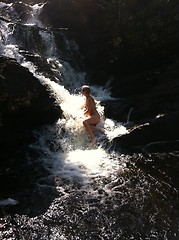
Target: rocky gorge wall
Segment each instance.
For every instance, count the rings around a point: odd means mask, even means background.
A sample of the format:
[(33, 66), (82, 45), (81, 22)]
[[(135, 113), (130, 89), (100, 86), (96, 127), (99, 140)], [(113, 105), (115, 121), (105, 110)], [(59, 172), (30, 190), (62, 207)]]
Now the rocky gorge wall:
[(178, 10), (179, 6), (177, 1), (168, 1), (164, 0), (160, 1), (142, 1), (136, 0), (130, 1), (126, 0), (116, 1), (95, 0), (82, 1), (78, 0), (74, 1), (58, 1), (54, 0), (46, 4), (40, 18), (52, 27), (64, 27), (68, 29), (67, 34), (72, 38), (76, 40), (79, 45), (81, 51), (84, 55), (86, 66), (93, 81), (100, 83), (104, 83), (111, 73), (112, 77), (117, 77), (115, 81), (119, 81), (123, 76), (134, 75), (134, 73), (143, 72), (168, 63), (174, 60), (178, 57), (178, 38), (179, 34), (178, 23)]

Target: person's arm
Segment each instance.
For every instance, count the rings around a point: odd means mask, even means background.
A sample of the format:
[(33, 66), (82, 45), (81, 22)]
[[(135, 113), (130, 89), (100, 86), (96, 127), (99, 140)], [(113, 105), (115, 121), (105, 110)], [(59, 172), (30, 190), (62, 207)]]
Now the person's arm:
[(85, 100), (82, 106), (81, 105), (81, 110), (83, 110), (83, 114), (86, 115), (88, 112), (88, 108), (87, 99), (85, 99)]

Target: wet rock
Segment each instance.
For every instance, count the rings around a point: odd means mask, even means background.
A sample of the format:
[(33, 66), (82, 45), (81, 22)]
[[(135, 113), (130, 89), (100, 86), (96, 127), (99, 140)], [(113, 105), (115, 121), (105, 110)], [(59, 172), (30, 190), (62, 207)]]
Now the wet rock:
[(23, 22), (27, 21), (30, 16), (30, 14), (29, 10), (30, 10), (29, 6), (21, 2), (15, 2), (14, 5), (14, 7), (20, 17), (20, 19), (16, 19), (17, 22), (19, 20)]
[[(46, 124), (52, 124), (61, 116), (62, 110), (55, 103), (55, 99), (51, 97), (49, 91), (33, 75), (25, 68), (21, 66), (14, 60), (1, 57), (0, 60), (0, 140), (1, 162), (1, 169), (0, 174), (2, 194), (15, 191), (19, 186), (21, 175), (19, 172), (26, 163), (27, 159), (26, 155), (29, 145), (36, 140), (33, 134), (34, 130), (39, 128)], [(35, 157), (35, 153), (32, 153)]]
[[(57, 41), (57, 43), (60, 42), (60, 36), (57, 31), (64, 31), (61, 29), (67, 29), (64, 34), (70, 39), (75, 40), (79, 46), (80, 51), (83, 56), (83, 61), (92, 81), (95, 82), (95, 80), (98, 76), (98, 82), (103, 84), (107, 78), (105, 69), (109, 69), (109, 62), (111, 58), (111, 48), (109, 52), (107, 47), (113, 48), (111, 43), (113, 36), (117, 34), (113, 31), (116, 26), (115, 22), (113, 15), (116, 15), (116, 8), (113, 7), (117, 4), (115, 2), (111, 3), (102, 0), (96, 1), (93, 0), (89, 1), (64, 1), (62, 0), (58, 1), (54, 0), (49, 2), (45, 5), (43, 10), (41, 16), (42, 21), (51, 26), (56, 30), (55, 34)], [(110, 11), (112, 7), (114, 11), (113, 10), (112, 15)], [(76, 61), (80, 61), (79, 57)]]
[(178, 37), (179, 33), (178, 22), (178, 11), (179, 5), (177, 1), (165, 1), (157, 2), (153, 0), (144, 4), (140, 1), (117, 1), (106, 1), (102, 0), (96, 1), (75, 1), (53, 0), (46, 4), (41, 15), (42, 21), (54, 27), (60, 28), (67, 28), (67, 35), (76, 41), (80, 47), (80, 51), (84, 54), (84, 58), (88, 73), (91, 80), (100, 84), (104, 84), (108, 78), (109, 74), (116, 77), (115, 82), (118, 82), (118, 76), (130, 76), (141, 71), (154, 69), (158, 66), (165, 64), (178, 55)]
[(124, 121), (132, 122), (135, 124), (139, 124), (144, 123), (153, 119), (160, 115), (171, 113), (178, 110), (179, 106), (179, 86), (178, 82), (179, 70), (179, 62), (176, 60), (168, 65), (164, 70), (162, 66), (157, 72), (154, 72), (150, 74), (146, 72), (121, 79), (117, 82), (112, 85), (112, 95), (119, 100), (103, 103), (106, 108), (105, 112), (109, 118), (110, 117)]
[(14, 60), (10, 59), (0, 58), (0, 69), (1, 73), (0, 84), (1, 89), (0, 96), (1, 123), (3, 127), (7, 126), (12, 128), (17, 127), (24, 128), (40, 126), (40, 125), (54, 122), (58, 119), (62, 112), (60, 108), (55, 105), (55, 99), (51, 97), (46, 87), (41, 84), (38, 79), (37, 79), (25, 68), (16, 63)]
[(141, 125), (134, 129), (128, 134), (118, 137), (113, 140), (113, 145), (116, 150), (123, 149), (129, 150), (133, 149), (133, 151), (143, 151), (143, 149), (145, 149), (149, 151), (160, 151), (164, 150), (163, 151), (172, 149), (173, 150), (178, 150), (178, 145), (177, 145), (179, 133), (179, 128), (178, 124), (179, 118), (179, 112), (175, 112), (159, 118), (152, 121), (147, 124)]
[(165, 152), (165, 153), (169, 152), (178, 151), (179, 149), (179, 140), (175, 140), (173, 141), (167, 141), (153, 142), (148, 144), (144, 147), (144, 151), (147, 152)]

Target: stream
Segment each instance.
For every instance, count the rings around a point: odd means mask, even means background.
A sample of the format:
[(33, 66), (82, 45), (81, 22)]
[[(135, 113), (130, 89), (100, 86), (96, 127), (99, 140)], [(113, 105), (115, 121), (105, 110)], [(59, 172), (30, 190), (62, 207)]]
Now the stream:
[[(106, 87), (91, 86), (91, 90), (97, 104), (97, 108), (102, 118), (102, 122), (94, 129), (97, 142), (95, 147), (90, 147), (90, 140), (81, 124), (82, 112), (80, 108), (83, 101), (83, 97), (79, 89), (86, 81), (85, 72), (78, 72), (66, 61), (62, 60), (60, 55), (57, 51), (53, 31), (45, 31), (46, 27), (40, 21), (38, 17), (43, 8), (44, 4), (26, 5), (29, 12), (26, 22), (20, 21), (20, 17), (14, 8), (14, 3), (0, 3), (1, 16), (12, 20), (12, 22), (0, 21), (1, 26), (0, 33), (1, 44), (0, 49), (0, 54), (7, 57), (14, 58), (23, 66), (29, 69), (39, 81), (47, 87), (63, 111), (63, 117), (54, 124), (45, 126), (40, 130), (33, 133), (37, 141), (29, 147), (29, 151), (38, 152), (36, 157), (27, 157), (28, 166), (33, 169), (33, 176), (35, 183), (32, 187), (23, 192), (17, 193), (14, 197), (0, 201), (1, 214), (0, 219), (0, 239), (7, 240), (79, 240), (113, 240), (117, 239), (122, 240), (175, 240), (179, 239), (179, 221), (178, 182), (166, 174), (166, 170), (174, 166), (179, 158), (179, 152), (150, 154), (146, 155), (140, 154), (128, 155), (114, 152), (110, 147), (110, 142), (113, 138), (128, 133), (124, 123), (118, 122), (104, 117), (104, 108), (100, 103), (105, 100), (112, 100), (110, 93)], [(37, 63), (31, 60), (30, 55), (34, 57), (41, 57), (53, 74), (53, 79), (46, 73), (42, 72)], [(36, 28), (43, 44), (43, 51), (37, 43), (33, 48), (32, 38)], [(63, 36), (68, 51), (77, 51), (77, 46)], [(24, 34), (19, 34), (22, 28)], [(155, 167), (154, 161), (158, 163)]]

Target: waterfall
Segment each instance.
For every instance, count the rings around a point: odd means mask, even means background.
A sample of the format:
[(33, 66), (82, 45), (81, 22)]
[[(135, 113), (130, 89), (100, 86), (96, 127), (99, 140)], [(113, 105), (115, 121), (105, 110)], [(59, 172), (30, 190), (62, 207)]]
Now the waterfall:
[[(23, 66), (27, 68), (39, 79), (42, 84), (47, 85), (52, 94), (63, 111), (65, 117), (57, 122), (55, 127), (58, 128), (59, 137), (56, 140), (56, 145), (60, 145), (63, 149), (59, 152), (55, 153), (49, 151), (47, 146), (45, 146), (45, 139), (49, 136), (51, 131), (54, 131), (52, 126), (49, 127), (45, 134), (41, 133), (37, 142), (37, 146), (32, 146), (41, 150), (42, 152), (46, 152), (44, 163), (48, 157), (53, 165), (54, 174), (66, 175), (68, 178), (74, 175), (78, 176), (77, 172), (85, 176), (91, 172), (92, 175), (97, 174), (111, 173), (116, 167), (114, 167), (115, 163), (109, 160), (109, 155), (103, 147), (103, 142), (102, 138), (110, 140), (114, 137), (127, 132), (125, 128), (119, 123), (115, 123), (112, 119), (103, 119), (103, 108), (100, 104), (100, 100), (110, 99), (110, 93), (104, 88), (95, 86), (91, 86), (92, 93), (94, 94), (97, 104), (98, 110), (102, 117), (103, 121), (97, 129), (103, 129), (103, 132), (96, 130), (95, 131), (96, 136), (100, 141), (95, 149), (90, 149), (90, 142), (88, 137), (82, 126), (82, 115), (81, 106), (83, 102), (83, 98), (79, 90), (82, 84), (85, 83), (85, 72), (77, 72), (71, 67), (69, 63), (60, 60), (60, 56), (58, 56), (54, 36), (52, 31), (43, 31), (47, 28), (40, 21), (38, 17), (43, 8), (43, 4), (38, 4), (30, 6), (30, 16), (27, 21), (27, 23), (23, 23), (23, 29), (26, 27), (28, 31), (24, 30), (25, 33), (23, 37), (26, 43), (22, 42), (22, 38), (19, 40), (19, 28), (12, 24), (5, 22), (1, 23), (3, 27), (2, 37), (4, 38), (3, 44), (1, 47), (1, 55), (14, 58)], [(41, 51), (41, 56), (46, 62), (54, 73), (55, 77), (55, 82), (38, 71), (38, 66), (27, 60), (23, 54), (22, 45), (30, 48), (23, 51), (31, 51), (30, 41), (29, 37), (33, 37), (33, 32), (30, 32), (33, 26), (38, 27), (41, 41), (45, 47), (43, 54)], [(12, 4), (10, 4), (11, 14), (12, 16), (14, 10)], [(70, 48), (69, 40), (66, 40), (66, 44), (69, 50)], [(70, 92), (69, 90), (79, 91), (76, 94)], [(61, 171), (61, 161), (64, 165), (64, 169)], [(65, 130), (65, 134), (61, 138), (62, 130)], [(33, 55), (34, 54), (38, 55), (39, 53), (34, 52), (37, 49), (33, 49)], [(80, 169), (82, 165), (89, 170)], [(74, 170), (71, 169), (71, 164), (75, 166)], [(2, 4), (2, 8), (9, 5)], [(68, 90), (67, 87), (71, 88)]]
[[(12, 214), (0, 223), (1, 230), (0, 239), (25, 239), (29, 240), (48, 239), (52, 240), (71, 239), (112, 239), (116, 240), (137, 239), (157, 239), (176, 240), (178, 235), (178, 217), (174, 217), (173, 207), (176, 203), (175, 199), (170, 202), (167, 196), (175, 198), (177, 190), (163, 179), (155, 178), (149, 172), (139, 168), (136, 164), (138, 160), (148, 163), (153, 161), (150, 156), (146, 158), (142, 155), (131, 156), (109, 151), (110, 142), (113, 138), (128, 133), (122, 123), (104, 117), (104, 107), (100, 104), (102, 100), (112, 99), (107, 87), (91, 86), (91, 91), (102, 119), (101, 123), (96, 126), (94, 132), (98, 144), (94, 147), (90, 147), (90, 140), (81, 123), (83, 115), (81, 109), (83, 98), (80, 92), (81, 85), (87, 82), (85, 72), (75, 70), (68, 61), (62, 60), (57, 48), (52, 30), (47, 31), (39, 19), (39, 15), (45, 4), (24, 5), (28, 7), (28, 19), (21, 21), (21, 16), (16, 12), (14, 7), (16, 3), (0, 3), (0, 11), (2, 18), (9, 20), (7, 21), (0, 20), (1, 27), (0, 32), (0, 55), (16, 59), (21, 65), (29, 69), (40, 82), (46, 86), (62, 109), (64, 117), (59, 119), (55, 124), (44, 126), (41, 130), (34, 132), (37, 141), (28, 147), (38, 152), (38, 157), (26, 159), (30, 162), (41, 164), (47, 172), (47, 176), (37, 181), (37, 188), (41, 195), (45, 191), (39, 202), (35, 217), (30, 215), (28, 209), (24, 210), (26, 206), (22, 206), (24, 213), (20, 214)], [(49, 189), (54, 187), (57, 194), (43, 212), (39, 210), (48, 200)], [(36, 61), (30, 61), (39, 57), (50, 70), (51, 75), (41, 71)], [(17, 205), (20, 201), (11, 198), (0, 201), (0, 206)], [(63, 36), (68, 51), (77, 50), (77, 46)], [(33, 33), (38, 35), (39, 43), (33, 41)], [(34, 206), (31, 202), (26, 204), (29, 208)], [(130, 121), (131, 108), (127, 121)], [(151, 172), (157, 170), (151, 167)], [(53, 180), (55, 186), (50, 185)], [(160, 155), (159, 161), (164, 157)]]

